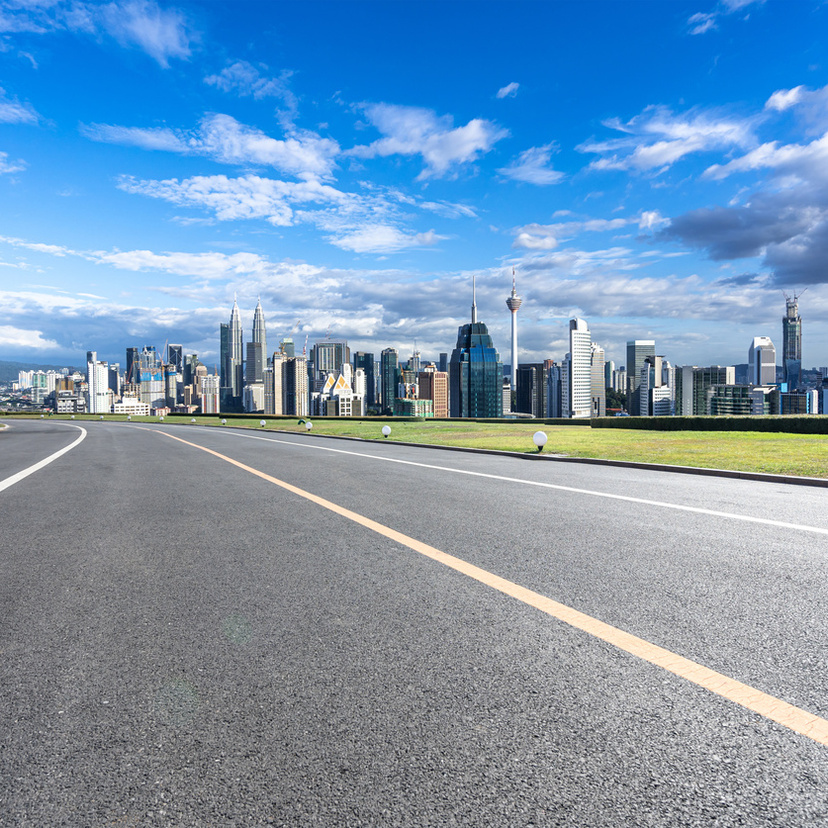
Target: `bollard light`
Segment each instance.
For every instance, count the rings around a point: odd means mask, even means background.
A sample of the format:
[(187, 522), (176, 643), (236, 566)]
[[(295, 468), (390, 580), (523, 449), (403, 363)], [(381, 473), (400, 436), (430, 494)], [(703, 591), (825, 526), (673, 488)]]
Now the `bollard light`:
[(164, 415), (160, 416), (159, 421), (162, 422), (164, 421), (164, 416), (162, 416)]
[(266, 426), (266, 422), (263, 418), (261, 421), (260, 419), (260, 425), (261, 427), (265, 427)]
[(310, 430), (314, 427), (313, 426), (312, 422), (308, 421), (305, 424), (307, 431), (312, 431)]
[(195, 418), (191, 418), (191, 424), (195, 424), (196, 423), (196, 419)]
[(102, 414), (99, 419), (102, 421), (104, 420), (104, 418)]
[(42, 419), (46, 416), (43, 414), (41, 414), (40, 417)]
[(72, 416), (71, 414), (71, 419), (74, 420), (75, 418), (74, 413)]
[(547, 434), (541, 431), (536, 431), (533, 436), (533, 441), (537, 448), (540, 453), (547, 442)]
[(221, 421), (221, 424), (226, 426), (227, 420), (223, 418)]
[(127, 417), (127, 421), (131, 421), (131, 415), (128, 415)]
[(384, 437), (388, 438), (391, 432), (391, 430), (390, 426), (386, 425), (384, 426), (383, 426), (381, 431)]

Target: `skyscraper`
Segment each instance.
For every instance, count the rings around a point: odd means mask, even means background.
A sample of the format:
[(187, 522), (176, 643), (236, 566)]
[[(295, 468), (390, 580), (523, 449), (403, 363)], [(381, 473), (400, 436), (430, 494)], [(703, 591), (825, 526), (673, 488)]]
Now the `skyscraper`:
[(640, 382), (641, 370), (648, 356), (655, 356), (655, 342), (651, 340), (636, 340), (627, 342), (627, 357), (626, 361), (627, 379), (627, 393), (628, 399), (627, 404), (630, 415), (635, 416), (642, 414), (640, 408), (638, 390)]
[(512, 272), (513, 279), (511, 295), (507, 298), (506, 302), (507, 306), (511, 313), (511, 386), (514, 393), (517, 389), (518, 345), (517, 330), (517, 313), (522, 303), (522, 299), (516, 293), (515, 271), (513, 267)]
[(377, 404), (374, 365), (375, 361), (373, 353), (361, 352), (355, 352), (353, 359), (353, 365), (355, 373), (359, 369), (364, 370), (366, 387), (365, 390), (365, 401), (367, 406), (373, 407)]
[(312, 350), (315, 375), (315, 379), (320, 379), (325, 374), (341, 374), (343, 364), (350, 364), (350, 350), (346, 341), (336, 341), (326, 340), (315, 344)]
[(449, 370), (449, 402), (452, 417), (490, 418), (502, 416), (502, 395), (503, 373), (502, 361), (485, 324), (477, 321), (476, 294), (473, 282), (473, 300), (471, 310), (471, 323), (459, 327), (457, 343), (451, 355)]
[(515, 398), (515, 411), (531, 415), (536, 418), (544, 418), (549, 416), (548, 411), (548, 370), (543, 363), (525, 363), (518, 366), (517, 375), (517, 392)]
[(221, 410), (231, 412), (242, 411), (243, 368), (243, 336), (238, 306), (235, 299), (229, 323), (220, 325), (221, 343), (221, 361), (220, 365), (221, 387)]
[(260, 299), (257, 299), (257, 305), (255, 309), (254, 314), (252, 338), (252, 342), (257, 343), (261, 345), (261, 349), (265, 360), (267, 355), (266, 328), (265, 321)]
[(183, 371), (183, 346), (179, 344), (169, 344), (167, 351), (167, 363), (173, 366), (178, 374), (181, 375)]
[(774, 345), (770, 338), (765, 336), (754, 337), (749, 350), (749, 367), (748, 384), (756, 386), (768, 386), (776, 383), (776, 353)]
[(798, 389), (801, 385), (801, 318), (798, 312), (798, 294), (789, 297), (786, 293), (786, 314), (782, 321), (783, 329), (783, 361), (785, 381), (789, 392)]
[(382, 394), (382, 410), (384, 414), (392, 414), (400, 377), (399, 360), (399, 355), (397, 350), (393, 348), (386, 348), (381, 352), (380, 363)]
[(592, 416), (592, 347), (591, 334), (585, 320), (578, 318), (572, 318), (569, 325), (570, 350), (565, 368), (565, 391), (562, 403), (564, 409), (562, 413), (565, 418), (588, 418)]

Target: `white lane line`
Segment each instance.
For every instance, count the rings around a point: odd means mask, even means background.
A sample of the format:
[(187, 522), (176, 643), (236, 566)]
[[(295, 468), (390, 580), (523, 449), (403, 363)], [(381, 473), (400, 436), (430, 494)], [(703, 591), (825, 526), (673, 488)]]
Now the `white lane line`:
[(723, 518), (828, 536), (828, 528), (824, 528), (708, 509), (592, 490), (493, 474), (385, 457), (324, 446), (311, 445), (300, 442), (244, 434), (229, 431), (224, 433), (237, 437), (264, 441), (304, 448), (349, 455), (368, 459), (417, 467), (538, 487), (662, 508)]
[(87, 432), (82, 426), (72, 425), (70, 427), (79, 429), (81, 433), (77, 439), (69, 445), (27, 468), (7, 478), (0, 483), (0, 492), (19, 482), (35, 472), (43, 468), (70, 451), (82, 442), (87, 437)]

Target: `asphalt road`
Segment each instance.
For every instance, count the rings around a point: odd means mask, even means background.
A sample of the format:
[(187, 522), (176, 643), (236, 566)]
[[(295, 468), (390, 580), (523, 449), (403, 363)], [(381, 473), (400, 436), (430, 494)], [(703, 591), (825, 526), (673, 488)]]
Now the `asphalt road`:
[[(821, 717), (828, 718), (828, 496), (824, 489), (417, 449), (399, 446), (165, 424), (145, 426), (88, 422), (84, 441), (0, 494), (0, 826), (823, 826), (828, 823), (828, 747), (411, 549), (421, 542)], [(0, 435), (0, 483), (78, 440), (79, 427), (48, 421), (16, 421)], [(415, 540), (410, 546), (309, 499), (305, 492)]]

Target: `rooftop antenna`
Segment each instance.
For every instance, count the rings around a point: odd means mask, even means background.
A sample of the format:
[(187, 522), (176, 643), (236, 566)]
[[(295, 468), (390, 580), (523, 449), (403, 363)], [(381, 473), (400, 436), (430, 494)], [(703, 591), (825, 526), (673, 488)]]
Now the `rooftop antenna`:
[(473, 301), (471, 310), (472, 312), (471, 317), (471, 321), (474, 325), (477, 321), (476, 294), (476, 278), (477, 277), (473, 276)]

